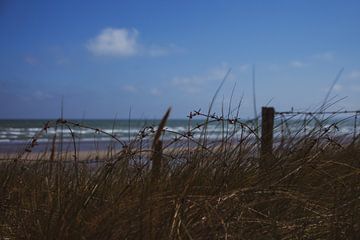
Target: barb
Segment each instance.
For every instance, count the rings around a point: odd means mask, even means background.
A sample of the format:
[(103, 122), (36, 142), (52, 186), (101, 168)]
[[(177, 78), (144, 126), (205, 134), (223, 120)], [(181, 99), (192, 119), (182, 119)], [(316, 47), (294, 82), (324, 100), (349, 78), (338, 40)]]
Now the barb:
[(307, 111), (291, 111), (275, 112), (276, 115), (319, 115), (326, 114), (330, 115), (335, 114), (359, 114), (360, 112), (360, 110), (353, 110), (349, 111), (348, 110), (344, 111), (317, 111), (313, 112)]

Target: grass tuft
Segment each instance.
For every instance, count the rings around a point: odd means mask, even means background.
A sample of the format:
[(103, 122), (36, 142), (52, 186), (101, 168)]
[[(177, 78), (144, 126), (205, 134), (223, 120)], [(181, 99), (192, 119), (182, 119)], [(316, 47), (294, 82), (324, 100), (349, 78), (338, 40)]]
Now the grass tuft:
[[(170, 108), (164, 116), (158, 128), (145, 127), (129, 142), (124, 142), (112, 135), (101, 130), (62, 119), (47, 123), (43, 130), (58, 126), (87, 128), (105, 134), (121, 144), (122, 148), (103, 156), (96, 166), (80, 159), (76, 150), (73, 158), (70, 153), (60, 158), (56, 157), (54, 143), (50, 154), (42, 154), (35, 160), (30, 160), (29, 153), (35, 147), (39, 134), (30, 142), (28, 148), (14, 160), (0, 162), (0, 236), (4, 239), (360, 239), (360, 145), (357, 137), (352, 142), (333, 134), (330, 128), (319, 127), (327, 124), (316, 124), (311, 130), (309, 126), (291, 132), (286, 124), (287, 120), (277, 121), (282, 126), (277, 126), (281, 135), (275, 139), (271, 165), (265, 173), (261, 168), (261, 160), (258, 147), (259, 137), (254, 126), (235, 118), (206, 114), (196, 111), (189, 114), (189, 131), (175, 133), (165, 128)], [(208, 139), (204, 141), (207, 125), (218, 123), (225, 132), (216, 140)], [(204, 123), (191, 127), (191, 120), (195, 117), (205, 117)], [(152, 147), (146, 144), (146, 139), (153, 139)], [(174, 137), (169, 140), (162, 140), (161, 135)], [(200, 139), (196, 137), (196, 132), (202, 132)]]

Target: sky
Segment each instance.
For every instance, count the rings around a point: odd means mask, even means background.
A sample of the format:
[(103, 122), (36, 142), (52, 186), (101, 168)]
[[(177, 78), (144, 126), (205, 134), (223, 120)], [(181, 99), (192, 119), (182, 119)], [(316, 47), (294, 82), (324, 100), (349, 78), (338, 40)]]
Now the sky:
[(214, 94), (228, 71), (230, 72), (216, 99), (213, 111), (226, 111), (235, 108), (241, 100), (240, 117), (248, 117), (253, 115), (252, 79), (254, 74), (257, 110), (266, 105), (275, 107), (277, 111), (314, 109), (321, 105), (327, 93), (339, 72), (344, 69), (331, 92), (332, 101), (341, 100), (333, 106), (338, 109), (360, 110), (360, 1), (311, 0), (293, 1), (278, 0), (230, 1), (134, 1), (92, 1), (66, 0), (58, 1), (36, 0), (0, 0), (0, 118), (59, 118), (62, 99), (64, 106), (64, 117), (69, 118), (155, 118), (161, 117), (168, 107), (172, 107), (172, 118), (185, 118), (190, 111), (200, 109), (207, 110)]

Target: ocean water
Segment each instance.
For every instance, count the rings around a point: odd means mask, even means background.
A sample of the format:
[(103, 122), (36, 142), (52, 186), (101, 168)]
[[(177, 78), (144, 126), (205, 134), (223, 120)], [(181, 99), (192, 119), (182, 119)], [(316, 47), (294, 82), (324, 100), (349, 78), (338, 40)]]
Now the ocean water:
[[(65, 126), (49, 127), (46, 132), (41, 131), (49, 120), (45, 119), (39, 119), (35, 120), (29, 119), (22, 120), (0, 120), (0, 152), (13, 152), (23, 148), (28, 143), (32, 140), (34, 136), (37, 136), (37, 143), (42, 146), (36, 148), (41, 151), (48, 145), (52, 143), (55, 134), (58, 141), (61, 139), (66, 145), (73, 143), (73, 138), (78, 143), (82, 143), (83, 149), (106, 148), (112, 140), (111, 136), (107, 135), (90, 128), (96, 128), (112, 135), (123, 142), (127, 142), (141, 135), (141, 131), (145, 129), (145, 133), (150, 134), (152, 129), (155, 131), (160, 120), (83, 120), (68, 120), (86, 127), (80, 127), (71, 125), (71, 131)], [(166, 127), (168, 134), (164, 135), (166, 139), (174, 138), (177, 134), (173, 133), (185, 134), (203, 121), (192, 120), (189, 124), (189, 120), (183, 120), (168, 120)], [(208, 131), (209, 137), (214, 137), (219, 135), (221, 130), (214, 124), (210, 124)], [(201, 130), (193, 130), (194, 135), (199, 134)], [(43, 134), (38, 135), (39, 131)]]
[[(27, 119), (22, 120), (0, 120), (0, 152), (9, 152), (16, 151), (20, 149), (42, 130), (48, 119), (39, 119), (35, 120)], [(62, 138), (62, 142), (71, 144), (74, 138), (77, 143), (82, 143), (85, 149), (94, 149), (95, 147), (106, 148), (112, 139), (107, 135), (92, 129), (75, 126), (71, 126), (71, 131), (65, 126), (51, 127), (45, 132), (37, 137), (37, 142), (43, 147), (37, 148), (41, 151), (52, 142), (55, 133), (58, 140)], [(140, 136), (145, 127), (145, 133), (150, 133), (151, 129), (155, 130), (160, 120), (71, 120), (71, 122), (75, 122), (85, 126), (99, 129), (114, 136), (124, 142), (131, 140)], [(177, 120), (169, 120), (166, 125), (167, 132), (164, 136), (165, 139), (172, 139), (188, 133), (190, 128), (194, 130), (191, 133), (193, 138), (200, 137), (203, 128), (195, 128), (205, 121), (203, 120), (194, 120), (181, 119)], [(234, 133), (233, 138), (239, 138), (241, 135), (240, 126), (227, 125), (227, 122), (215, 121), (208, 125), (207, 134), (207, 139), (218, 139), (222, 137), (224, 133), (224, 129), (229, 129), (230, 132)], [(345, 134), (352, 135), (355, 129), (357, 134), (359, 134), (359, 127), (354, 128), (354, 119), (349, 118), (344, 121), (343, 120), (333, 119), (324, 123), (323, 128), (330, 127), (337, 123), (331, 130), (338, 135)], [(289, 134), (289, 132), (297, 132), (304, 127), (304, 122), (300, 119), (287, 121), (287, 125), (281, 124), (281, 119), (276, 119), (274, 125), (276, 126), (275, 137), (284, 133)], [(306, 129), (310, 129), (316, 126), (315, 121), (307, 124)], [(253, 128), (254, 126), (251, 121), (248, 121), (249, 126)], [(301, 134), (306, 132), (301, 130)]]
[[(100, 129), (108, 133), (112, 134), (125, 141), (139, 133), (140, 130), (147, 126), (156, 126), (159, 121), (155, 120), (146, 121), (144, 120), (99, 120), (68, 120), (82, 125)], [(36, 134), (42, 130), (45, 125), (49, 120), (43, 119), (38, 120), (0, 120), (0, 142), (12, 142), (25, 141), (31, 139)], [(99, 141), (104, 140), (108, 140), (106, 135), (97, 134), (95, 130), (73, 126), (72, 130), (76, 137), (81, 139), (83, 141), (93, 141), (95, 137)], [(58, 126), (57, 128), (52, 127), (48, 129), (46, 135), (45, 133), (39, 141), (47, 141), (51, 139), (56, 132), (59, 136), (61, 133), (64, 140), (71, 140), (72, 138), (70, 130), (65, 127)], [(188, 120), (170, 120), (167, 125), (168, 129), (175, 131), (185, 131), (188, 124)]]

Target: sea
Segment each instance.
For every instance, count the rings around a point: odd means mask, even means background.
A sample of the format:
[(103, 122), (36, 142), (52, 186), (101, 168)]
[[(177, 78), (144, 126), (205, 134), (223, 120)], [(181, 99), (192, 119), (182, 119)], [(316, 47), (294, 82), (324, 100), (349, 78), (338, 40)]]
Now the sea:
[[(156, 130), (160, 120), (139, 120), (135, 119), (129, 120), (98, 119), (84, 120), (68, 120), (69, 124), (67, 124), (70, 128), (63, 124), (55, 124), (56, 120), (42, 119), (24, 119), (18, 120), (4, 119), (0, 121), (0, 153), (11, 153), (20, 151), (25, 148), (36, 137), (36, 146), (31, 150), (36, 152), (43, 151), (50, 146), (56, 134), (56, 141), (61, 143), (62, 148), (71, 150), (72, 146), (75, 141), (79, 150), (101, 150), (105, 149), (110, 145), (118, 147), (131, 141), (135, 138), (139, 138), (142, 134), (148, 136), (143, 138), (148, 141), (152, 133)], [(187, 134), (188, 130), (194, 128), (202, 122), (194, 120), (190, 122), (185, 119), (168, 120), (165, 128), (169, 134), (164, 137), (169, 140), (177, 135), (176, 133), (183, 134)], [(220, 131), (215, 124), (209, 124), (209, 137), (214, 137), (219, 135)], [(44, 127), (48, 122), (50, 127), (43, 131)], [(116, 146), (119, 140), (122, 144)], [(196, 130), (191, 131), (196, 135)], [(198, 130), (199, 135), (201, 130)]]
[[(111, 144), (116, 147), (121, 147), (123, 143), (131, 142), (134, 138), (138, 138), (142, 135), (149, 135), (143, 139), (151, 142), (151, 134), (155, 131), (160, 120), (140, 120), (136, 119), (128, 120), (95, 119), (89, 120), (70, 120), (68, 125), (55, 125), (56, 120), (42, 119), (24, 119), (18, 120), (4, 119), (0, 121), (0, 153), (10, 153), (24, 150), (31, 141), (36, 137), (36, 146), (33, 147), (32, 151), (38, 152), (46, 150), (52, 144), (55, 134), (57, 143), (61, 142), (61, 148), (68, 150), (72, 148), (76, 141), (77, 150), (96, 150), (106, 149)], [(173, 119), (166, 122), (166, 133), (164, 139), (169, 141), (177, 137), (188, 136), (190, 129), (192, 138), (200, 137), (203, 132), (201, 127), (204, 120)], [(222, 138), (225, 132), (232, 132), (234, 138), (239, 138), (241, 134), (240, 127), (236, 129), (232, 125), (225, 121), (218, 121), (214, 120), (207, 127), (206, 135), (207, 139), (214, 140)], [(323, 127), (333, 127), (332, 131), (338, 134), (347, 135), (359, 134), (359, 122), (354, 126), (354, 119), (349, 118), (345, 121), (339, 121), (337, 118), (327, 122)], [(279, 119), (274, 122), (277, 129), (275, 134), (279, 135), (285, 132), (300, 132), (297, 130), (305, 128), (301, 119), (287, 121), (286, 130)], [(305, 129), (310, 129), (315, 126), (315, 123), (309, 123)], [(49, 128), (43, 131), (45, 125), (50, 122)], [(249, 125), (254, 122), (248, 120)]]

